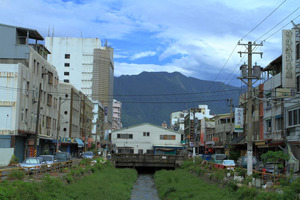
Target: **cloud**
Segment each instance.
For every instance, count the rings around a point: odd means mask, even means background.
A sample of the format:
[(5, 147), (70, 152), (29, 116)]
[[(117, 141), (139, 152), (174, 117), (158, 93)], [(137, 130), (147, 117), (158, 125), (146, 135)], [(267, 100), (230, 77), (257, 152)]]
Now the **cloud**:
[[(232, 54), (231, 53), (238, 41), (278, 6), (281, 2), (254, 0), (232, 0), (228, 1), (218, 0), (205, 1), (193, 0), (188, 1), (180, 0), (176, 1), (172, 0), (156, 1), (146, 0), (142, 1), (132, 0), (121, 1), (101, 0), (64, 1), (60, 0), (30, 0), (26, 1), (20, 0), (2, 0), (0, 6), (0, 19), (1, 23), (36, 29), (46, 37), (50, 26), (50, 33), (54, 31), (54, 36), (69, 37), (89, 37), (107, 39), (115, 50), (115, 72), (117, 76), (124, 74), (135, 74), (145, 71), (160, 71), (164, 70), (170, 72), (177, 71), (189, 76), (207, 80), (215, 80), (219, 73), (218, 80), (228, 80), (229, 75), (238, 73), (236, 67), (240, 62), (238, 51), (245, 51), (245, 46), (238, 46)], [(275, 25), (295, 9), (295, 2), (287, 1), (263, 23), (247, 36), (242, 42), (254, 41)], [(256, 50), (264, 52), (263, 59), (254, 56), (252, 60), (260, 62), (262, 66), (266, 65), (281, 54), (281, 33), (279, 32), (264, 43), (263, 47)], [(295, 14), (282, 23), (285, 24), (299, 14)], [(150, 63), (138, 64), (142, 59)], [(264, 37), (267, 37), (274, 32), (271, 32)]]
[(135, 60), (141, 58), (152, 56), (156, 55), (156, 52), (154, 51), (146, 51), (144, 52), (140, 52), (133, 55), (130, 59), (131, 60)]

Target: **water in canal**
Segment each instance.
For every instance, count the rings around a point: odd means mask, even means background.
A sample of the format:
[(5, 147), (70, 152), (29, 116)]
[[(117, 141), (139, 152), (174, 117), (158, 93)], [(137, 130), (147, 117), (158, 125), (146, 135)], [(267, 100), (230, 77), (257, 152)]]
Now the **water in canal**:
[(133, 188), (131, 195), (131, 200), (159, 200), (159, 198), (154, 182), (154, 173), (139, 173), (137, 180)]

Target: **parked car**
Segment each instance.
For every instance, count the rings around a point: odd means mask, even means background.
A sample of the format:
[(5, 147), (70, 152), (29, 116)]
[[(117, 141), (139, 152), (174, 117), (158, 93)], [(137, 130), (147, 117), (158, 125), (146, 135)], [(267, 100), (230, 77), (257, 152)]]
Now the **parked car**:
[(39, 157), (43, 158), (46, 163), (47, 163), (47, 167), (50, 168), (53, 164), (55, 160), (55, 159), (54, 155), (40, 155)]
[(221, 164), (222, 165), (223, 165), (228, 169), (234, 169), (235, 165), (235, 161), (233, 160), (223, 160)]
[(273, 174), (275, 170), (275, 173), (276, 175), (284, 172), (284, 169), (278, 167), (278, 163), (274, 163), (276, 164), (269, 162), (266, 163), (260, 162), (256, 165), (255, 170), (262, 172), (265, 171), (266, 173), (270, 173)]
[[(237, 161), (236, 165), (239, 167), (246, 168), (247, 168), (247, 156), (241, 156)], [(253, 168), (255, 168), (255, 167), (258, 163), (258, 159), (254, 156), (253, 155), (252, 160)]]
[(24, 168), (25, 171), (29, 171), (31, 173), (35, 170), (39, 169), (43, 166), (41, 165), (45, 165), (47, 164), (45, 160), (44, 162), (44, 159), (40, 157), (28, 157), (28, 158), (23, 161), (24, 162), (17, 164), (20, 166), (18, 167)]
[(58, 162), (65, 162), (71, 160), (71, 155), (67, 152), (57, 152), (54, 157), (56, 159), (53, 161)]
[(213, 154), (211, 158), (211, 161), (215, 163), (220, 164), (222, 163), (222, 161), (227, 159), (227, 155), (225, 154)]
[(87, 151), (82, 154), (82, 158), (86, 158), (91, 159), (94, 157), (94, 153), (91, 151)]

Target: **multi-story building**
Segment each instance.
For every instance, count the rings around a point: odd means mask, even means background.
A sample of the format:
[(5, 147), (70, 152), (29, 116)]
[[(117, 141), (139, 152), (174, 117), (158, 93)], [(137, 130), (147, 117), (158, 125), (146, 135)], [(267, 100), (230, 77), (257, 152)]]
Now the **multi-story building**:
[(81, 97), (80, 106), (80, 135), (84, 142), (85, 146), (85, 150), (87, 150), (87, 148), (92, 148), (92, 144), (94, 144), (94, 139), (92, 135), (93, 121), (94, 113), (93, 115), (93, 110), (94, 106), (92, 100), (91, 100), (81, 92), (80, 93), (80, 99)]
[(113, 119), (112, 130), (114, 130), (121, 129), (122, 127), (121, 116), (122, 104), (121, 102), (114, 99), (113, 102)]
[(103, 141), (104, 139), (104, 110), (102, 104), (98, 101), (92, 101), (93, 103), (93, 119), (92, 123), (93, 123), (92, 131), (92, 135), (98, 150), (100, 147), (100, 141)]
[(117, 153), (140, 154), (146, 154), (144, 153), (153, 154), (176, 154), (178, 149), (183, 149), (183, 146), (181, 144), (181, 134), (177, 132), (150, 124), (146, 123), (114, 131), (112, 133), (111, 139), (116, 152)]
[(92, 99), (102, 102), (104, 108), (105, 114), (105, 119), (104, 128), (106, 132), (111, 132), (112, 126), (113, 104), (113, 90), (114, 70), (113, 53), (113, 49), (106, 46), (102, 49), (94, 49), (93, 72), (92, 96)]
[(59, 121), (58, 136), (56, 133), (56, 139), (59, 143), (59, 150), (63, 151), (68, 152), (73, 156), (78, 156), (78, 153), (83, 149), (83, 143), (81, 139), (80, 128), (80, 114), (81, 110), (80, 108), (81, 94), (72, 84), (68, 83), (61, 82), (59, 85), (59, 91), (58, 96), (59, 102), (58, 104), (60, 112), (59, 115)]
[[(58, 76), (56, 69), (47, 60), (47, 55), (49, 52), (43, 45), (36, 43), (44, 39), (36, 30), (20, 27), (10, 26), (0, 24), (0, 41), (1, 45), (0, 52), (0, 89), (1, 93), (0, 100), (0, 135), (0, 148), (12, 149), (17, 158), (21, 161), (28, 156), (32, 156), (36, 153), (37, 155), (45, 153), (50, 153), (54, 151), (55, 147), (52, 141), (57, 129), (57, 119), (58, 99), (54, 96), (57, 94)], [(34, 41), (34, 44), (30, 44), (30, 41)]]
[(202, 152), (203, 150), (204, 152), (204, 143), (205, 143), (204, 139), (205, 127), (201, 126), (201, 121), (205, 118), (209, 119), (213, 117), (214, 116), (210, 115), (210, 110), (209, 110), (207, 105), (199, 105), (198, 108), (194, 108), (190, 109), (188, 114), (185, 116), (184, 123), (184, 135), (186, 139), (186, 141), (189, 147), (194, 147), (194, 145), (197, 149), (196, 152), (200, 153), (200, 148)]
[(188, 113), (188, 111), (184, 110), (185, 111), (180, 111), (171, 113), (170, 118), (170, 127), (176, 131), (178, 131), (183, 132), (185, 128), (184, 127), (184, 119), (185, 117)]
[(92, 94), (93, 65), (93, 61), (94, 57), (93, 52), (95, 48), (101, 48), (101, 43), (100, 39), (96, 38), (80, 38), (58, 37), (46, 37), (45, 44), (47, 48), (52, 53), (48, 55), (49, 62), (56, 66), (59, 76), (62, 82), (70, 83), (90, 98)]
[[(114, 73), (113, 50), (105, 44), (105, 47), (101, 47), (101, 41), (97, 38), (77, 38), (55, 37), (46, 37), (45, 46), (51, 51), (51, 55), (48, 55), (49, 62), (56, 66), (59, 74), (63, 82), (71, 83), (88, 97), (92, 100), (100, 101), (105, 111), (105, 115), (104, 130), (111, 132), (112, 125), (113, 101), (113, 85)], [(103, 134), (100, 138), (104, 138)]]

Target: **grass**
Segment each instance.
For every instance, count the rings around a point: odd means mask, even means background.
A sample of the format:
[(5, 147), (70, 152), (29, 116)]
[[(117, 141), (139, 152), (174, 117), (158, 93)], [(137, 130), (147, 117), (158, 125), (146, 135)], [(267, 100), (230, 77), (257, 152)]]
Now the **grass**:
[[(88, 199), (104, 199), (125, 200), (130, 199), (130, 196), (133, 185), (137, 178), (137, 172), (133, 169), (118, 169), (114, 167), (109, 163), (98, 165), (96, 165), (89, 169), (92, 173), (79, 177), (73, 177), (70, 171), (66, 176), (68, 177), (60, 178), (45, 175), (40, 182), (26, 182), (17, 180), (15, 181), (3, 181), (0, 185), (0, 199), (11, 200), (9, 199), (18, 200), (55, 200)], [(83, 174), (83, 170), (79, 168), (76, 171), (76, 175)]]
[(173, 171), (162, 170), (155, 173), (155, 182), (160, 198), (166, 200), (170, 199), (175, 200), (183, 200), (187, 199), (192, 200), (199, 200), (197, 199), (206, 200), (211, 200), (218, 199), (227, 200), (225, 199), (231, 200), (236, 198), (231, 194), (229, 190), (219, 188), (218, 185), (210, 184), (199, 178), (191, 174), (186, 170), (182, 169), (178, 169)]

